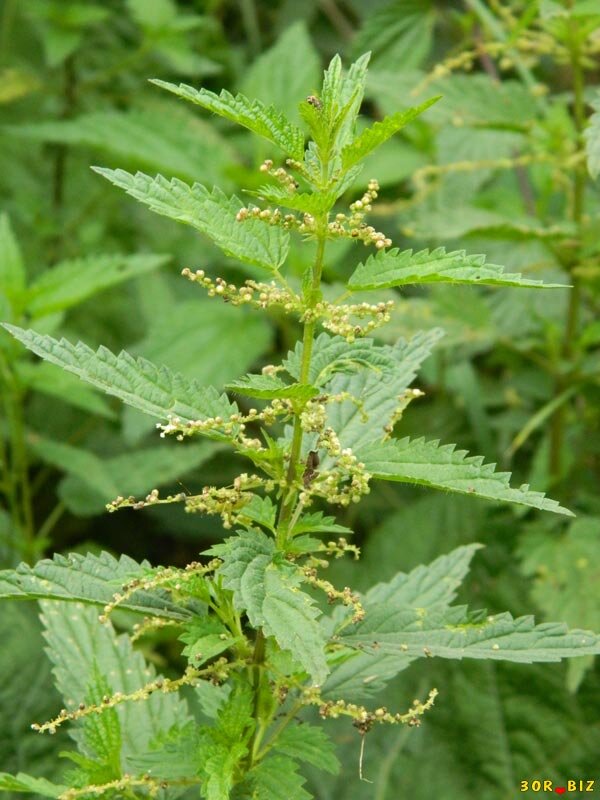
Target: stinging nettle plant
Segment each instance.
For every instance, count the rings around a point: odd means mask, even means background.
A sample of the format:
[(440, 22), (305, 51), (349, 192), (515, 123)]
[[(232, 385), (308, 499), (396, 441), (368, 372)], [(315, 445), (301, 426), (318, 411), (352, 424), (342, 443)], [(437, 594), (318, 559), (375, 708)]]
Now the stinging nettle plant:
[[(451, 604), (479, 545), (465, 546), (360, 595), (348, 587), (336, 588), (324, 575), (330, 560), (360, 554), (347, 538), (352, 532), (318, 509), (360, 502), (372, 480), (399, 481), (569, 515), (570, 511), (526, 486), (511, 488), (508, 475), (448, 444), (393, 435), (408, 404), (422, 393), (410, 385), (441, 334), (433, 329), (390, 347), (365, 336), (390, 319), (393, 303), (363, 301), (365, 291), (435, 282), (552, 288), (460, 251), (400, 251), (364, 220), (378, 194), (377, 180), (369, 179), (364, 195), (338, 214), (333, 207), (356, 181), (364, 158), (440, 98), (400, 112), (356, 132), (369, 56), (363, 56), (345, 72), (337, 55), (325, 72), (321, 92), (302, 101), (298, 109), (311, 137), (273, 108), (247, 98), (155, 81), (159, 86), (256, 133), (284, 153), (279, 167), (269, 158), (260, 168), (268, 182), (253, 194), (261, 204), (249, 205), (197, 184), (103, 168), (96, 171), (156, 212), (198, 228), (229, 256), (253, 268), (241, 287), (187, 268), (182, 274), (212, 297), (255, 311), (275, 307), (301, 323), (302, 338), (282, 362), (228, 384), (228, 395), (123, 352), (118, 355), (11, 326), (4, 326), (34, 353), (159, 420), (160, 436), (205, 437), (233, 450), (246, 464), (231, 485), (163, 497), (154, 489), (145, 499), (117, 497), (108, 509), (181, 502), (189, 512), (219, 515), (233, 534), (183, 569), (136, 564), (131, 558), (75, 554), (0, 573), (0, 597), (40, 600), (49, 654), (65, 707), (50, 721), (32, 725), (38, 733), (53, 733), (68, 723), (79, 751), (66, 754), (74, 763), (62, 786), (27, 774), (0, 774), (0, 789), (66, 799), (95, 796), (241, 798), (301, 800), (310, 797), (298, 768), (303, 762), (334, 773), (339, 766), (326, 728), (307, 721), (312, 706), (321, 718), (347, 718), (363, 738), (375, 724), (417, 726), (435, 702), (435, 688), (404, 711), (376, 705), (375, 696), (416, 658), (434, 657), (543, 662), (600, 652), (600, 636), (554, 624), (536, 625), (531, 617), (514, 619), (507, 613), (488, 615)], [(338, 238), (356, 239), (376, 251), (355, 269), (341, 298), (331, 302), (321, 286), (327, 243)], [(157, 677), (131, 642), (167, 625), (177, 630), (188, 666), (179, 678)], [(293, 233), (315, 252), (300, 285), (284, 269)], [(114, 610), (135, 613), (139, 622), (118, 637), (110, 621)], [(321, 612), (320, 598), (335, 606), (331, 614)]]

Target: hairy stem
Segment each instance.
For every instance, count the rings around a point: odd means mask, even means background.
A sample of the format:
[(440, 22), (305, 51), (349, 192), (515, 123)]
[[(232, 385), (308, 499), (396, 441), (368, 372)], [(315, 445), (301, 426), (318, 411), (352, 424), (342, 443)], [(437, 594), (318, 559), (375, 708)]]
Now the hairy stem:
[[(300, 409), (295, 415), (289, 461), (286, 474), (286, 484), (280, 507), (276, 538), (277, 545), (281, 550), (285, 547), (292, 522), (298, 517), (294, 512), (297, 502), (298, 491), (297, 484), (298, 477), (297, 470), (302, 449), (303, 433), (300, 416)], [(266, 730), (272, 718), (264, 719), (261, 706), (262, 670), (265, 654), (265, 636), (260, 628), (257, 633), (253, 659), (252, 675), (252, 683), (254, 694), (254, 711), (255, 727), (250, 744), (249, 761), (249, 768), (263, 757), (260, 748)], [(319, 299), (325, 247), (328, 214), (324, 213), (318, 220), (317, 248), (309, 286), (303, 291), (306, 310), (313, 309)], [(309, 381), (310, 369), (316, 322), (310, 318), (304, 322), (302, 341), (303, 347), (299, 378), (299, 383), (305, 384)]]
[(249, 761), (248, 768), (250, 769), (254, 763), (256, 754), (261, 742), (264, 731), (264, 721), (262, 717), (260, 704), (262, 676), (262, 667), (265, 657), (265, 648), (266, 640), (263, 631), (259, 627), (256, 636), (251, 668), (252, 676), (252, 686), (254, 694), (254, 703), (253, 714), (255, 725), (249, 747)]
[[(297, 467), (302, 448), (303, 433), (301, 425), (300, 413), (295, 416), (289, 462), (286, 477), (286, 487), (283, 501), (281, 505), (278, 526), (278, 543), (281, 548), (285, 544), (289, 531), (289, 524), (296, 501), (297, 491)], [(326, 215), (320, 222), (317, 244), (317, 250), (312, 270), (312, 278), (310, 286), (305, 292), (306, 305), (308, 309), (314, 308), (319, 299), (325, 244), (325, 237)], [(302, 356), (299, 383), (304, 384), (308, 383), (316, 322), (313, 320), (304, 323)]]

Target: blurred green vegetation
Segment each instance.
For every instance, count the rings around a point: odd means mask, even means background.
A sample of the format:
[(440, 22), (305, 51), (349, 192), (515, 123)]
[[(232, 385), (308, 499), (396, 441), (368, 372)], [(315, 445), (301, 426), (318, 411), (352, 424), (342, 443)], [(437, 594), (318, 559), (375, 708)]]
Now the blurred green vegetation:
[[(587, 174), (599, 172), (599, 120), (591, 121), (587, 166), (585, 129), (597, 99), (600, 11), (594, 1), (507, 2), (404, 0), (282, 0), (278, 2), (203, 0), (5, 0), (0, 6), (0, 318), (44, 332), (140, 354), (217, 387), (276, 358), (294, 344), (298, 333), (285, 317), (245, 314), (203, 299), (178, 275), (185, 266), (237, 278), (241, 269), (187, 228), (154, 216), (92, 173), (90, 164), (165, 174), (235, 192), (263, 183), (257, 165), (272, 154), (265, 143), (163, 95), (146, 80), (150, 77), (246, 92), (293, 114), (298, 100), (315, 91), (323, 66), (336, 51), (349, 58), (373, 51), (364, 118), (377, 118), (440, 93), (444, 99), (374, 155), (367, 169), (382, 185), (373, 223), (402, 248), (466, 249), (528, 276), (573, 285), (570, 291), (537, 292), (436, 286), (403, 292), (393, 323), (380, 332), (386, 341), (440, 325), (446, 333), (419, 380), (426, 393), (397, 428), (404, 434), (460, 442), (575, 510), (576, 522), (400, 486), (378, 485), (365, 503), (343, 512), (339, 522), (353, 526), (364, 556), (359, 564), (337, 564), (335, 578), (361, 590), (470, 541), (485, 543), (465, 592), (483, 608), (530, 612), (578, 627), (600, 629), (599, 292), (598, 187)], [(158, 563), (183, 565), (223, 534), (217, 519), (183, 515), (176, 506), (108, 515), (103, 506), (117, 494), (143, 494), (155, 487), (178, 491), (228, 482), (234, 470), (215, 445), (162, 442), (144, 419), (51, 366), (38, 362), (0, 331), (0, 558), (5, 568), (55, 552), (109, 550)], [(399, 797), (498, 800), (518, 792), (521, 779), (598, 779), (600, 668), (585, 658), (562, 667), (421, 662), (401, 673), (385, 696), (385, 705), (402, 707), (435, 684), (441, 695), (421, 730), (382, 731), (367, 738), (363, 772), (372, 783), (358, 781), (359, 737), (339, 728), (344, 767), (341, 779), (316, 777), (311, 788), (319, 800)], [(56, 749), (27, 732), (30, 721), (47, 713), (51, 687), (50, 666), (41, 649), (36, 615), (21, 608), (2, 612), (0, 769), (12, 772), (35, 763), (35, 773), (57, 777)], [(365, 251), (343, 241), (331, 247), (325, 275), (334, 293)], [(165, 669), (177, 661), (177, 647), (161, 636), (151, 656)], [(295, 249), (291, 263), (299, 277), (310, 255)]]

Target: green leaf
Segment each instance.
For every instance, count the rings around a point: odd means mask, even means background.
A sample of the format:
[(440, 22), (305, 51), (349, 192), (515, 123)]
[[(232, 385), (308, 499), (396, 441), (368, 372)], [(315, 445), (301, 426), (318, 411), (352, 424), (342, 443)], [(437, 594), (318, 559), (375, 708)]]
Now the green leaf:
[[(128, 582), (131, 578), (151, 568), (147, 561), (138, 563), (124, 554), (118, 559), (104, 552), (98, 556), (91, 554), (83, 555), (74, 553), (66, 556), (56, 553), (52, 559), (45, 559), (32, 566), (23, 563), (14, 570), (0, 570), (0, 599), (12, 598), (22, 600), (43, 598), (58, 600), (68, 600), (103, 606), (111, 601), (123, 582)], [(190, 611), (172, 602), (168, 594), (159, 590), (150, 593), (140, 590), (122, 604), (123, 608), (150, 616), (159, 616), (179, 621), (185, 621), (192, 615)]]
[(295, 536), (306, 533), (316, 532), (341, 534), (353, 534), (352, 529), (337, 523), (334, 517), (324, 515), (322, 512), (312, 512), (314, 513), (305, 514), (301, 516), (292, 529), (292, 535)]
[(145, 254), (136, 256), (102, 255), (62, 262), (41, 274), (29, 287), (24, 299), (26, 312), (35, 319), (69, 308), (107, 288), (148, 273), (168, 262), (170, 256)]
[(223, 579), (223, 586), (233, 592), (233, 601), (236, 608), (246, 613), (251, 624), (257, 629), (264, 624), (263, 605), (265, 598), (265, 570), (275, 557), (275, 540), (260, 531), (243, 531), (237, 536), (231, 536), (221, 544), (216, 544), (203, 554), (223, 559), (219, 572)]
[(363, 160), (366, 156), (390, 138), (441, 98), (437, 96), (432, 98), (417, 106), (410, 108), (387, 117), (362, 131), (352, 142), (344, 147), (341, 154), (343, 168), (346, 170)]
[(600, 637), (590, 631), (570, 630), (562, 623), (543, 623), (536, 626), (533, 617), (529, 616), (514, 619), (508, 612), (482, 618), (481, 614), (469, 615), (465, 607), (453, 607), (449, 609), (407, 609), (405, 605), (387, 601), (383, 604), (367, 605), (367, 617), (350, 633), (342, 634), (341, 638), (343, 642), (385, 654), (403, 654), (414, 657), (435, 656), (455, 659), (470, 658), (503, 660), (526, 663), (559, 661), (563, 658), (600, 653)]
[(409, 573), (398, 572), (390, 582), (378, 583), (365, 594), (365, 603), (369, 605), (389, 602), (415, 609), (426, 608), (447, 607), (455, 599), (457, 591), (469, 570), (472, 559), (482, 545), (476, 543), (459, 547), (447, 554), (440, 556), (430, 564), (418, 566)]
[[(388, 604), (412, 610), (446, 609), (455, 598), (458, 589), (468, 572), (472, 558), (481, 545), (473, 544), (460, 547), (445, 555), (440, 556), (428, 565), (420, 565), (409, 573), (398, 572), (390, 582), (376, 584), (366, 594), (363, 601), (367, 609), (374, 605)], [(323, 688), (324, 696), (359, 698), (372, 695), (382, 690), (393, 677), (409, 666), (416, 656), (404, 652), (391, 654), (373, 651), (365, 653), (355, 652), (334, 667)], [(336, 619), (341, 622), (342, 614), (337, 612)]]
[(204, 757), (201, 768), (203, 780), (203, 796), (208, 800), (229, 800), (239, 762), (247, 755), (249, 739), (255, 727), (255, 721), (253, 717), (253, 698), (248, 686), (244, 685), (233, 690), (227, 701), (219, 710), (216, 727), (203, 730), (201, 753)]
[(16, 370), (22, 385), (33, 391), (57, 398), (70, 405), (84, 410), (89, 413), (96, 414), (107, 419), (115, 419), (116, 415), (110, 406), (109, 401), (92, 388), (87, 386), (72, 374), (61, 370), (49, 363), (43, 362), (33, 363), (23, 360), (15, 365)]
[[(204, 298), (176, 303), (164, 313), (155, 315), (144, 339), (137, 343), (132, 350), (134, 355), (141, 355), (156, 363), (168, 364), (171, 370), (177, 370), (187, 379), (194, 379), (202, 386), (221, 386), (246, 371), (269, 348), (272, 330), (266, 319), (249, 311)], [(144, 433), (150, 432), (150, 423), (128, 409), (124, 418), (124, 429), (127, 440), (134, 442)], [(216, 415), (226, 418), (220, 410)], [(200, 317), (203, 324), (197, 324)], [(228, 411), (227, 416), (234, 412)]]
[(334, 149), (339, 150), (348, 142), (354, 132), (355, 124), (362, 102), (370, 53), (368, 52), (360, 56), (345, 73), (339, 54), (334, 55), (324, 73), (321, 97), (322, 108), (314, 109), (306, 103), (301, 104), (306, 112), (312, 108), (314, 114), (304, 115), (309, 122), (315, 140), (322, 155), (330, 156)]
[(250, 218), (243, 221), (236, 220), (236, 215), (245, 204), (236, 197), (227, 198), (217, 187), (211, 192), (199, 183), (191, 185), (177, 179), (169, 180), (160, 175), (153, 178), (140, 172), (133, 175), (125, 171), (94, 167), (95, 171), (155, 212), (198, 229), (212, 240), (226, 255), (243, 262), (272, 272), (278, 270), (286, 260), (289, 246), (289, 235), (279, 227), (268, 225), (258, 219)]
[(238, 610), (245, 611), (253, 627), (262, 629), (267, 636), (273, 636), (283, 650), (289, 650), (294, 658), (311, 676), (315, 683), (322, 683), (328, 671), (324, 654), (325, 642), (316, 619), (320, 612), (314, 605), (310, 597), (299, 589), (300, 577), (293, 567), (284, 562), (280, 565), (275, 561), (278, 557), (274, 540), (260, 531), (252, 530), (243, 532), (209, 549), (206, 554), (221, 558), (224, 564), (218, 569), (225, 588), (232, 590), (234, 594), (234, 604)]
[(25, 269), (20, 248), (13, 231), (7, 214), (1, 214), (0, 219), (0, 292), (6, 295), (10, 301), (15, 301), (24, 290), (26, 278)]
[[(421, 364), (428, 356), (442, 334), (442, 330), (434, 329), (425, 333), (419, 333), (407, 342), (401, 339), (393, 346), (380, 346), (367, 339), (350, 344), (340, 338), (320, 337), (315, 341), (315, 357), (312, 367), (318, 375), (308, 377), (317, 385), (323, 385), (326, 392), (333, 395), (346, 392), (355, 399), (329, 404), (327, 411), (327, 424), (335, 430), (343, 446), (352, 448), (365, 445), (377, 437), (382, 437), (387, 426), (399, 407), (400, 398), (407, 390), (414, 379)], [(286, 368), (293, 370), (297, 350), (294, 358), (284, 362)]]
[(233, 743), (229, 745), (215, 745), (209, 750), (210, 756), (203, 762), (202, 769), (204, 774), (203, 789), (203, 797), (207, 800), (230, 800), (230, 793), (234, 785), (235, 773), (239, 763), (246, 755), (247, 749), (242, 743)]
[[(124, 402), (153, 417), (164, 420), (170, 416), (177, 417), (184, 423), (216, 416), (228, 417), (237, 412), (237, 407), (211, 387), (205, 388), (162, 366), (157, 366), (142, 358), (135, 359), (123, 350), (118, 356), (101, 346), (96, 352), (81, 342), (74, 346), (65, 339), (59, 340), (10, 325), (3, 325), (9, 332), (40, 357), (63, 368), (108, 393), (117, 396)], [(212, 432), (209, 438), (222, 439), (221, 435)]]
[[(101, 785), (122, 777), (121, 760), (121, 750), (122, 746), (121, 727), (116, 708), (107, 708), (103, 714), (89, 716), (83, 719), (80, 728), (75, 734), (81, 753), (69, 753), (68, 757), (78, 765), (76, 772), (78, 783)], [(104, 696), (112, 696), (113, 690), (106, 678), (95, 666), (91, 673), (88, 691), (84, 699), (87, 705), (101, 706)], [(69, 775), (69, 782), (73, 784), (74, 775)]]
[(304, 723), (296, 725), (288, 726), (276, 739), (273, 746), (273, 750), (298, 761), (308, 763), (319, 769), (336, 775), (340, 768), (340, 763), (335, 754), (335, 745), (322, 728)]
[[(0, 620), (0, 637), (2, 644), (0, 651), (0, 762), (3, 770), (14, 773), (20, 769), (26, 767), (47, 778), (57, 780), (62, 772), (58, 764), (58, 750), (64, 749), (64, 743), (59, 743), (56, 738), (34, 735), (30, 727), (33, 721), (40, 721), (54, 717), (61, 699), (53, 687), (50, 663), (43, 651), (43, 643), (37, 611), (33, 604), (3, 602)], [(0, 786), (4, 785), (0, 778)]]
[(412, 284), (435, 283), (482, 284), (501, 286), (522, 286), (534, 288), (566, 288), (559, 284), (545, 284), (541, 281), (525, 278), (518, 274), (504, 274), (504, 267), (485, 263), (485, 255), (467, 255), (464, 250), (446, 253), (445, 248), (441, 247), (431, 251), (425, 250), (415, 253), (411, 250), (401, 252), (396, 248), (370, 256), (368, 260), (358, 266), (348, 282), (348, 286), (352, 291), (369, 290)]
[(151, 743), (151, 748), (147, 753), (131, 758), (131, 762), (137, 772), (148, 773), (159, 779), (175, 781), (185, 779), (191, 780), (197, 777), (200, 770), (200, 740), (198, 724), (193, 722), (181, 727), (175, 726), (165, 735), (159, 737)]
[(311, 800), (312, 795), (302, 788), (306, 780), (297, 771), (297, 765), (291, 758), (279, 756), (271, 756), (264, 759), (248, 773), (246, 781), (251, 784), (254, 790), (252, 797), (256, 800)]
[(189, 181), (200, 180), (210, 185), (223, 182), (225, 169), (237, 160), (236, 152), (214, 127), (183, 107), (175, 108), (161, 104), (154, 110), (133, 109), (123, 112), (114, 110), (92, 112), (71, 120), (49, 121), (33, 124), (7, 126), (6, 130), (15, 136), (31, 140), (91, 148), (110, 155), (116, 162), (129, 167), (158, 172)]
[(318, 388), (310, 385), (297, 383), (289, 385), (275, 375), (247, 375), (226, 385), (226, 389), (240, 395), (264, 399), (288, 398), (302, 401), (306, 401), (319, 394)]
[(300, 579), (271, 565), (265, 572), (264, 580), (265, 596), (262, 609), (264, 616), (263, 628), (266, 634), (274, 636), (281, 648), (290, 651), (295, 661), (302, 665), (317, 686), (323, 683), (329, 671), (324, 654), (325, 640), (316, 619), (320, 612), (308, 595), (298, 589)]
[(587, 160), (588, 170), (592, 178), (596, 179), (600, 173), (600, 94), (599, 93), (591, 104), (595, 112), (589, 118), (588, 125), (584, 132), (586, 147)]
[[(99, 622), (96, 610), (79, 604), (42, 601), (41, 606), (48, 654), (54, 665), (54, 674), (57, 687), (63, 698), (67, 709), (74, 709), (87, 694), (96, 674), (101, 674), (114, 692), (129, 694), (151, 682), (157, 677), (153, 666), (147, 664), (140, 652), (135, 652), (128, 635), (117, 636), (110, 622), (103, 624)], [(122, 736), (122, 764), (124, 773), (129, 769), (129, 758), (146, 752), (152, 739), (164, 733), (175, 724), (183, 726), (189, 719), (187, 705), (178, 695), (156, 692), (143, 701), (123, 703), (116, 708)]]
[[(532, 598), (547, 618), (559, 619), (570, 626), (580, 626), (593, 629), (600, 628), (600, 598), (597, 551), (600, 540), (600, 519), (592, 517), (580, 517), (572, 523), (564, 533), (560, 534), (539, 525), (530, 527), (518, 548), (522, 561), (522, 571), (533, 580)], [(592, 658), (581, 658), (568, 664), (568, 678), (571, 689), (576, 689), (591, 664)]]
[(226, 744), (230, 744), (247, 740), (254, 729), (255, 721), (253, 715), (253, 694), (248, 685), (241, 684), (233, 689), (227, 700), (219, 709), (216, 728), (209, 734), (212, 739)]
[(224, 587), (234, 592), (234, 604), (237, 609), (246, 613), (251, 623), (256, 629), (264, 624), (263, 605), (265, 598), (265, 588), (264, 584), (266, 567), (275, 559), (276, 549), (274, 539), (259, 531), (251, 530), (229, 538), (223, 543), (215, 545), (203, 554), (222, 559), (223, 563), (218, 572), (222, 577)]
[[(324, 74), (321, 98), (322, 107), (318, 109), (305, 101), (300, 104), (300, 113), (309, 126), (313, 138), (321, 157), (330, 158), (335, 150), (341, 149), (351, 138), (354, 132), (357, 117), (362, 103), (370, 54), (367, 52), (357, 59), (345, 74), (339, 54), (333, 57)], [(313, 175), (316, 183), (319, 183), (318, 166), (313, 163), (314, 153), (309, 146), (305, 158), (305, 164), (309, 173)], [(355, 173), (349, 176), (352, 180), (357, 177)]]
[(8, 791), (22, 793), (34, 793), (42, 797), (59, 798), (68, 788), (67, 786), (55, 784), (43, 778), (36, 778), (21, 772), (14, 776), (5, 773), (0, 773), (0, 791)]
[(313, 215), (317, 215), (330, 210), (338, 196), (338, 191), (309, 193), (305, 192), (289, 192), (285, 187), (267, 184), (254, 191), (249, 191), (248, 194), (259, 198), (268, 203), (307, 213)]
[[(394, 347), (377, 345), (373, 339), (367, 338), (350, 343), (340, 336), (333, 337), (325, 333), (320, 334), (314, 342), (308, 380), (317, 387), (326, 387), (337, 373), (351, 375), (365, 369), (376, 375), (378, 380), (397, 371), (404, 364), (405, 369), (409, 363), (413, 371), (426, 356), (435, 342), (442, 336), (442, 331), (435, 329), (426, 333), (420, 333), (413, 338), (410, 343), (400, 342)], [(299, 379), (303, 348), (299, 342), (295, 350), (289, 354), (282, 364), (292, 377)], [(413, 373), (408, 383), (416, 376)]]
[(495, 464), (484, 464), (482, 455), (467, 457), (467, 451), (455, 449), (455, 444), (440, 445), (438, 441), (427, 441), (423, 438), (413, 439), (406, 437), (399, 440), (371, 443), (360, 447), (356, 454), (365, 465), (366, 470), (375, 478), (410, 483), (500, 501), (514, 503), (573, 517), (572, 512), (540, 493), (530, 490), (528, 484), (514, 489), (509, 484), (510, 472), (494, 472)]
[(250, 501), (244, 505), (243, 509), (239, 512), (238, 521), (244, 525), (259, 524), (274, 533), (275, 532), (277, 508), (269, 496), (261, 497), (257, 494), (253, 494)]
[(185, 626), (184, 631), (178, 638), (187, 645), (182, 652), (194, 667), (198, 667), (232, 647), (238, 641), (228, 631), (226, 627), (217, 619), (213, 617), (192, 618)]
[(278, 147), (288, 156), (296, 160), (302, 160), (304, 153), (304, 135), (301, 129), (289, 122), (282, 113), (272, 106), (266, 106), (259, 100), (250, 100), (242, 94), (234, 96), (224, 89), (219, 95), (205, 89), (197, 90), (190, 86), (183, 84), (177, 85), (160, 80), (151, 80), (154, 84), (233, 122), (246, 128), (270, 141)]
[(372, 58), (378, 69), (384, 68), (401, 72), (420, 65), (431, 49), (433, 28), (435, 20), (434, 7), (431, 0), (396, 0), (377, 6), (365, 13), (362, 24), (352, 44), (353, 52), (360, 53), (368, 49), (372, 50)]
[(320, 57), (312, 43), (305, 22), (300, 20), (286, 28), (272, 47), (259, 55), (244, 72), (241, 90), (248, 97), (255, 98), (265, 104), (272, 103), (291, 120), (296, 120), (298, 99), (304, 97), (314, 91), (320, 77)]

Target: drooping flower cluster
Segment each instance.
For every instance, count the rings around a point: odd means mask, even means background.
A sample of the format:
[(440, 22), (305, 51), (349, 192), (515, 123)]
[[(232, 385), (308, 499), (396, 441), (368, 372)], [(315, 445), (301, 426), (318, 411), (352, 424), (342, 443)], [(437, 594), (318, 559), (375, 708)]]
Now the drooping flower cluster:
[[(188, 268), (183, 268), (182, 275), (206, 290), (209, 297), (218, 297), (235, 306), (246, 305), (260, 309), (271, 307), (279, 307), (286, 314), (297, 314), (301, 322), (321, 321), (323, 328), (352, 342), (357, 338), (363, 337), (390, 321), (395, 302), (390, 300), (373, 304), (365, 302), (355, 303), (338, 303), (322, 300), (307, 308), (301, 297), (286, 284), (282, 285), (274, 281), (268, 283), (246, 280), (245, 284), (239, 287), (218, 276), (213, 280), (201, 269), (193, 271)], [(367, 319), (366, 323), (360, 322)]]
[(404, 724), (417, 728), (421, 722), (421, 717), (433, 706), (438, 693), (437, 689), (432, 689), (429, 693), (427, 700), (423, 701), (415, 699), (411, 707), (407, 712), (393, 714), (385, 707), (380, 707), (371, 712), (364, 707), (341, 700), (328, 700), (324, 701), (318, 688), (311, 687), (303, 692), (303, 702), (307, 705), (317, 705), (320, 716), (324, 719), (329, 718), (335, 719), (344, 716), (350, 717), (361, 734), (367, 733), (373, 725), (378, 723), (399, 724)]
[(361, 198), (350, 205), (350, 214), (337, 213), (334, 220), (328, 224), (328, 231), (335, 236), (347, 237), (361, 241), (366, 245), (374, 245), (377, 250), (381, 250), (392, 245), (392, 240), (383, 233), (376, 230), (373, 226), (368, 225), (363, 221), (366, 214), (372, 210), (372, 204), (378, 196), (379, 184), (375, 179), (371, 179), (368, 184), (368, 188)]
[[(371, 304), (365, 302), (350, 304), (336, 304), (320, 301), (312, 308), (306, 310), (301, 317), (302, 321), (320, 320), (323, 327), (332, 333), (341, 336), (351, 343), (357, 338), (363, 337), (390, 321), (394, 304), (393, 300)], [(369, 319), (366, 324), (360, 324), (357, 320)]]
[(161, 431), (161, 438), (170, 435), (176, 435), (177, 441), (182, 441), (186, 437), (197, 434), (218, 433), (230, 438), (242, 449), (258, 449), (262, 447), (260, 440), (245, 436), (246, 424), (260, 422), (267, 426), (273, 425), (279, 419), (288, 417), (293, 414), (293, 406), (290, 400), (276, 398), (261, 410), (250, 408), (246, 414), (240, 413), (235, 413), (225, 418), (219, 416), (184, 422), (178, 417), (169, 417), (168, 423), (157, 423), (156, 427)]
[[(372, 204), (378, 198), (379, 186), (377, 179), (371, 179), (366, 190), (361, 198), (353, 202), (349, 207), (349, 213), (340, 212), (335, 214), (335, 218), (327, 223), (327, 233), (330, 238), (348, 238), (363, 242), (366, 246), (371, 245), (380, 250), (392, 245), (391, 239), (364, 221), (365, 215), (372, 210)], [(305, 212), (300, 215), (284, 213), (278, 208), (261, 208), (257, 206), (240, 207), (236, 217), (237, 222), (243, 222), (248, 219), (257, 219), (271, 225), (279, 225), (287, 230), (295, 230), (302, 234), (315, 234), (317, 230), (316, 218), (311, 213)], [(299, 186), (294, 178), (282, 167), (274, 170), (272, 160), (267, 160), (261, 166), (260, 170), (273, 176), (293, 194)]]
[(289, 313), (302, 307), (302, 299), (296, 294), (287, 286), (278, 285), (274, 280), (268, 283), (254, 281), (250, 279), (246, 280), (243, 286), (238, 287), (234, 284), (226, 282), (223, 278), (217, 277), (214, 281), (201, 269), (193, 271), (188, 268), (184, 268), (181, 274), (189, 280), (199, 284), (206, 290), (209, 297), (219, 297), (235, 306), (248, 305), (255, 308), (264, 309), (270, 306), (280, 306)]

